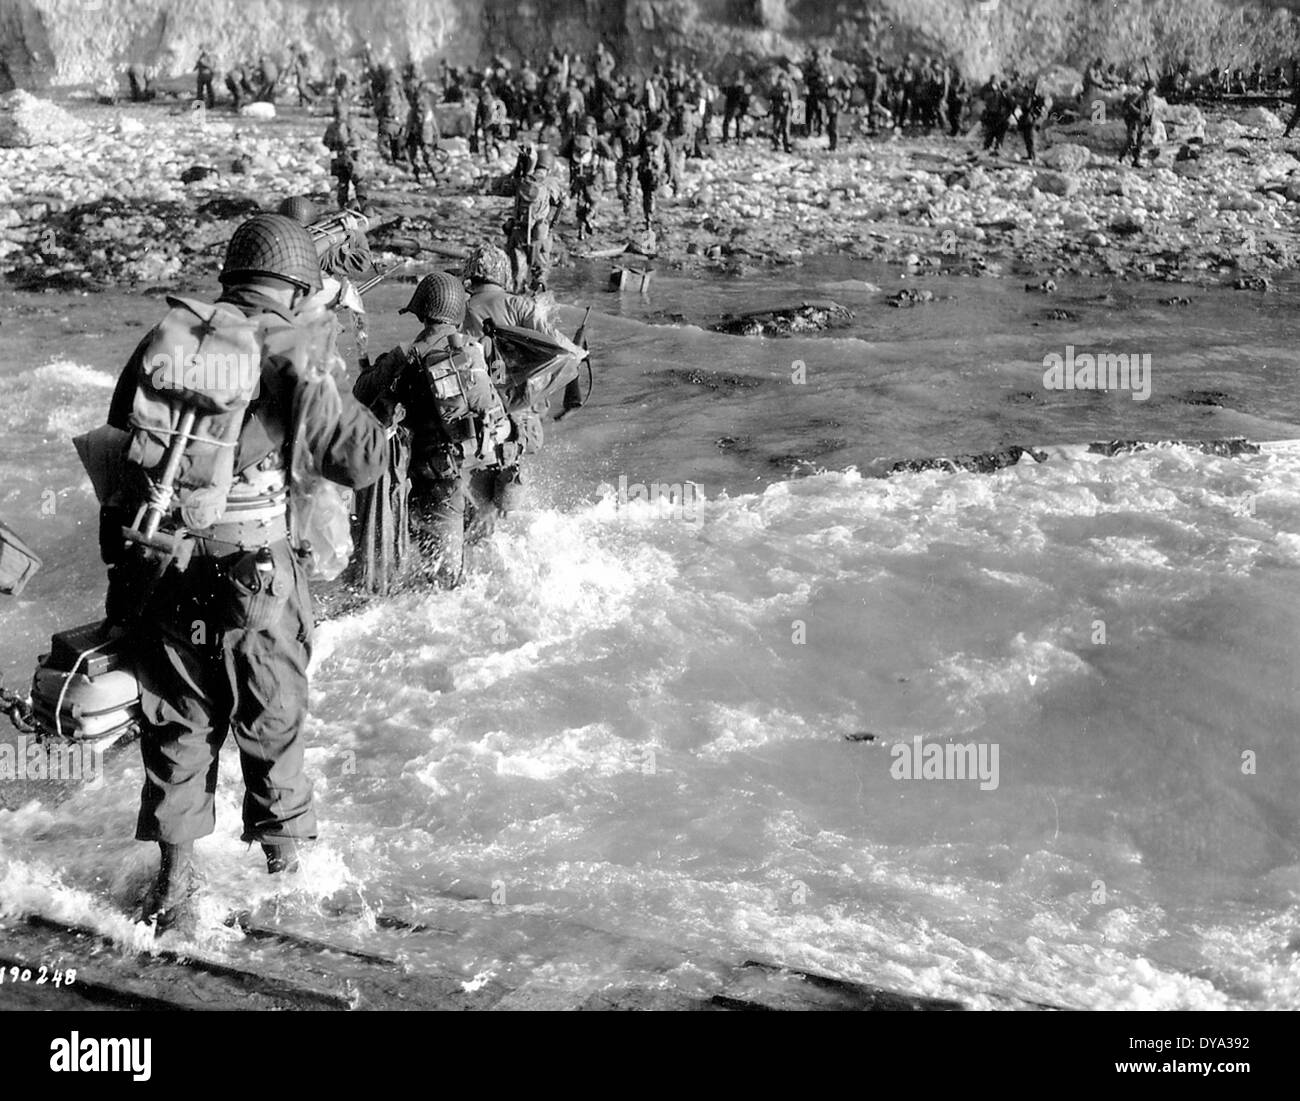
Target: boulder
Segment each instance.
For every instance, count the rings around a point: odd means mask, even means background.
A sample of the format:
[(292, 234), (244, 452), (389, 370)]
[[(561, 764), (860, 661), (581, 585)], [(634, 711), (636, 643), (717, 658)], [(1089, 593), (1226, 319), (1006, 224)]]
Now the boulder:
[(135, 135), (143, 133), (146, 129), (144, 123), (138, 119), (128, 116), (120, 116), (115, 125), (115, 131), (118, 135), (125, 136)]
[(268, 120), (276, 118), (276, 109), (273, 103), (260, 101), (243, 105), (238, 112), (241, 117), (259, 120)]
[(1140, 233), (1147, 225), (1147, 214), (1145, 210), (1140, 208), (1135, 209), (1118, 214), (1110, 223), (1110, 229), (1117, 234), (1126, 235)]
[(1254, 213), (1263, 210), (1263, 202), (1257, 198), (1243, 191), (1232, 191), (1220, 196), (1218, 202), (1218, 209), (1226, 211), (1240, 211)]
[(1199, 108), (1191, 104), (1168, 104), (1161, 109), (1160, 114), (1171, 140), (1187, 141), (1193, 138), (1204, 139), (1206, 130), (1206, 120)]
[(217, 174), (217, 169), (210, 166), (195, 165), (186, 169), (181, 175), (181, 182), (187, 184), (197, 182)]
[(0, 147), (7, 148), (29, 147), (40, 145), (69, 145), (84, 142), (91, 134), (88, 126), (51, 102), (40, 99), (23, 90), (19, 89), (0, 97)]
[(1044, 151), (1040, 159), (1042, 164), (1048, 168), (1071, 173), (1077, 172), (1089, 163), (1092, 157), (1091, 151), (1085, 146), (1069, 142), (1052, 146)]
[(1041, 192), (1066, 197), (1073, 195), (1078, 188), (1079, 184), (1075, 176), (1053, 171), (1041, 171), (1035, 176), (1033, 186)]
[(1240, 118), (1241, 124), (1247, 128), (1262, 130), (1268, 133), (1281, 134), (1286, 127), (1276, 114), (1261, 106), (1249, 108)]

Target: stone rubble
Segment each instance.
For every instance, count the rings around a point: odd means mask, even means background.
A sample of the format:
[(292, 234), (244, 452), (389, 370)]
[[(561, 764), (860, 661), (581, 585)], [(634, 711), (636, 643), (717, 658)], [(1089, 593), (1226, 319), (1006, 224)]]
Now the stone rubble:
[[(1176, 138), (1140, 169), (1117, 162), (1124, 129), (1116, 123), (1084, 121), (1048, 128), (1037, 164), (1027, 163), (1014, 133), (999, 158), (980, 151), (978, 136), (867, 140), (859, 134), (833, 155), (821, 141), (799, 140), (794, 154), (774, 153), (762, 137), (742, 146), (713, 144), (707, 159), (686, 161), (678, 197), (661, 196), (658, 265), (728, 274), (830, 254), (903, 264), (911, 273), (1001, 274), (1012, 267), (1040, 274), (1117, 274), (1184, 282), (1211, 280), (1253, 287), (1297, 261), (1300, 161), (1282, 146), (1275, 114), (1258, 109), (1206, 120), (1195, 107), (1170, 108)], [(282, 111), (274, 122), (219, 118), (182, 108), (77, 106), (71, 111), (16, 92), (0, 99), (0, 129), (18, 143), (0, 150), (0, 273), (24, 287), (202, 282), (217, 271), (228, 235), (251, 209), (272, 209), (286, 195), (306, 192), (329, 207), (333, 191), (328, 152), (320, 140), (329, 119)], [(378, 262), (438, 260), (427, 245), (462, 246), (484, 237), (498, 241), (511, 200), (490, 190), (514, 162), (515, 147), (507, 142), (495, 163), (470, 154), (464, 138), (450, 138), (437, 183), (417, 186), (405, 169), (383, 164), (372, 149), (368, 170), (378, 226), (402, 217), (426, 219), (419, 235), (378, 235)], [(602, 252), (640, 237), (639, 201), (627, 220), (614, 194), (611, 166), (592, 241), (579, 245), (569, 211), (558, 232), (574, 253)]]

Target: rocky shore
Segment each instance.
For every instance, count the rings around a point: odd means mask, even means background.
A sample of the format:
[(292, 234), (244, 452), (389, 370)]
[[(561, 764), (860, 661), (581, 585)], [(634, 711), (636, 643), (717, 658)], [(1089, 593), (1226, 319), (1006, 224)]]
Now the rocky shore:
[[(774, 153), (762, 137), (738, 147), (713, 145), (707, 159), (686, 161), (679, 195), (660, 198), (660, 229), (651, 240), (626, 221), (610, 185), (596, 215), (596, 237), (580, 245), (569, 213), (559, 230), (572, 255), (605, 255), (626, 245), (652, 253), (659, 266), (731, 275), (829, 253), (895, 263), (914, 273), (1038, 276), (1035, 287), (1051, 290), (1051, 275), (1090, 274), (1266, 288), (1273, 275), (1297, 264), (1300, 193), (1300, 142), (1283, 142), (1278, 117), (1260, 108), (1205, 117), (1195, 108), (1175, 108), (1154, 160), (1138, 169), (1117, 162), (1123, 126), (1087, 121), (1047, 128), (1036, 164), (1027, 163), (1014, 132), (1000, 157), (982, 152), (978, 137), (853, 138), (834, 154), (819, 140), (798, 140), (793, 154)], [(286, 195), (308, 192), (329, 205), (333, 182), (321, 138), (327, 121), (296, 109), (269, 120), (191, 111), (180, 105), (105, 107), (77, 101), (59, 107), (17, 91), (0, 100), (0, 225), (0, 274), (11, 286), (33, 290), (93, 290), (123, 285), (162, 289), (210, 283), (234, 226), (256, 208), (271, 208)], [(511, 168), (513, 146), (494, 164), (472, 155), (464, 138), (448, 138), (441, 178), (419, 188), (406, 171), (371, 159), (375, 257), (381, 265), (407, 264), (411, 275), (446, 262), (435, 250), (498, 236), (511, 200), (490, 194), (492, 180)]]

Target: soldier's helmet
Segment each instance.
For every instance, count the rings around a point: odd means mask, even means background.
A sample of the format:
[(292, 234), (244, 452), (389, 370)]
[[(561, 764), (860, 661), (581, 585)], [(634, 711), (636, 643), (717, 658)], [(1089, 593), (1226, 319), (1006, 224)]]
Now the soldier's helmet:
[(509, 280), (509, 260), (503, 249), (488, 243), (483, 243), (474, 248), (466, 259), (462, 274), (464, 279), (496, 284), (505, 288)]
[(597, 129), (597, 119), (593, 116), (589, 114), (582, 117), (580, 128), (585, 132), (595, 132)]
[(304, 226), (309, 226), (319, 218), (319, 211), (315, 203), (305, 195), (296, 195), (283, 199), (277, 208), (276, 213), (286, 216)]
[(310, 234), (304, 226), (290, 217), (278, 213), (255, 215), (237, 228), (229, 243), (219, 280), (224, 285), (236, 284), (251, 277), (269, 277), (284, 281), (308, 293), (322, 289), (321, 274), (316, 250)]
[(542, 145), (538, 147), (536, 157), (536, 166), (538, 170), (551, 170), (555, 164), (555, 152), (549, 145)]
[(426, 324), (437, 321), (448, 323), (458, 327), (463, 324), (468, 300), (463, 284), (460, 280), (446, 272), (435, 272), (423, 278), (416, 288), (409, 302), (398, 313), (410, 313)]

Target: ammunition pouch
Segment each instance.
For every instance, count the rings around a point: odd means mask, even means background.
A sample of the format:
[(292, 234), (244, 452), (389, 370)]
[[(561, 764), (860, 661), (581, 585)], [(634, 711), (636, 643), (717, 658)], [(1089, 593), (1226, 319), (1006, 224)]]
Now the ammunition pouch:
[(270, 629), (280, 622), (290, 599), (297, 587), (296, 567), (293, 552), (285, 540), (269, 546), (240, 552), (213, 561), (212, 598), (208, 612), (213, 616), (212, 627), (218, 631), (237, 629), (257, 631)]
[(410, 464), (410, 473), (415, 478), (427, 481), (445, 481), (454, 480), (459, 477), (465, 462), (463, 453), (460, 447), (449, 444), (444, 444), (437, 447), (428, 449), (413, 457)]

